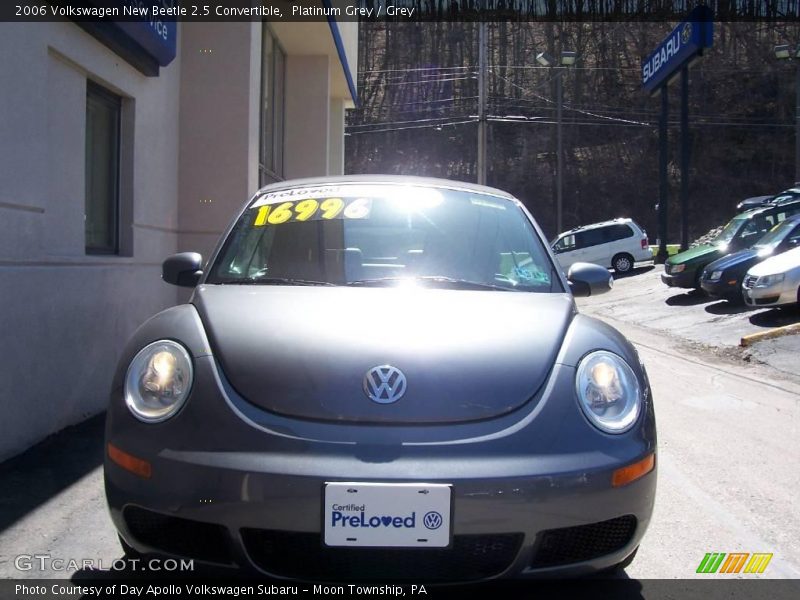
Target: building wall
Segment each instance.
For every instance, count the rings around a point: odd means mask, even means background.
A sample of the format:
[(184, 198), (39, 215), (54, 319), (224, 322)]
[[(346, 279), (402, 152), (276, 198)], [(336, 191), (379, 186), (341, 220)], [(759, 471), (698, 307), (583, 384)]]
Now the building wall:
[(207, 259), (221, 234), (244, 203), (258, 188), (258, 143), (259, 121), (261, 23), (235, 22), (231, 23), (184, 23), (179, 43), (182, 60), (180, 119), (181, 129), (179, 170), (179, 247), (181, 251), (198, 251)]
[[(111, 380), (121, 350), (135, 328), (155, 313), (188, 298), (189, 292), (161, 282), (161, 261), (175, 251), (194, 250), (208, 257), (220, 234), (258, 186), (261, 79), (261, 23), (179, 23), (177, 58), (156, 77), (147, 77), (73, 23), (0, 24), (0, 214), (0, 461), (21, 451), (50, 434), (104, 410), (108, 402)], [(287, 52), (284, 178), (342, 173), (344, 108), (353, 103), (327, 22), (290, 24), (276, 35)], [(87, 78), (123, 97), (121, 200), (123, 213), (120, 257), (85, 254), (85, 130)]]
[(329, 118), (330, 58), (325, 55), (291, 55), (287, 56), (286, 75), (286, 114), (285, 175), (287, 179), (329, 174), (328, 156)]
[[(179, 58), (156, 77), (145, 77), (77, 26), (67, 23), (17, 24), (1, 23), (0, 32), (0, 158), (0, 400), (0, 460), (18, 452), (51, 433), (105, 409), (117, 358), (132, 330), (152, 314), (176, 302), (176, 289), (160, 281), (160, 261), (177, 248), (178, 136)], [(124, 127), (136, 142), (127, 145), (129, 169), (121, 177), (133, 212), (123, 233), (130, 256), (86, 256), (84, 232), (84, 179), (86, 84), (89, 77), (123, 97)]]

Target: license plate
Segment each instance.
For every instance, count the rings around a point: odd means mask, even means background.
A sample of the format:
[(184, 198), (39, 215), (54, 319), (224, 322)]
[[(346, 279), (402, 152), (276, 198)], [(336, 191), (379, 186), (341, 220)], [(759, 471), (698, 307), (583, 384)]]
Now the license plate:
[(451, 486), (444, 484), (401, 483), (395, 484), (344, 482), (334, 482), (325, 484), (324, 495), (324, 541), (327, 546), (382, 547), (447, 547), (450, 543)]

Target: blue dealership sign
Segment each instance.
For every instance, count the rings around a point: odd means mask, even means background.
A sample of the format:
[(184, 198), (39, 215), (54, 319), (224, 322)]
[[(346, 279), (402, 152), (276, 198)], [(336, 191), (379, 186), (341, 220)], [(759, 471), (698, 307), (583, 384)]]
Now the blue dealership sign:
[[(59, 6), (71, 8), (65, 15), (146, 75), (153, 76), (158, 75), (159, 67), (165, 67), (175, 59), (177, 52), (177, 12), (179, 8), (179, 0), (49, 0)], [(105, 12), (103, 17), (89, 16), (77, 12), (78, 7), (84, 10), (96, 9)]]
[[(126, 21), (118, 22), (117, 26), (130, 38), (140, 46), (162, 66), (166, 66), (172, 62), (176, 56), (177, 44), (177, 24), (174, 18), (157, 17), (150, 16), (142, 16), (142, 20), (136, 21)], [(162, 0), (157, 4), (168, 5), (176, 4), (168, 0)], [(129, 0), (129, 4), (139, 4), (133, 0)]]
[(651, 92), (669, 81), (670, 77), (705, 48), (711, 47), (713, 39), (713, 23), (710, 9), (704, 6), (698, 6), (690, 14), (688, 19), (677, 26), (659, 45), (642, 64), (642, 85), (646, 91)]

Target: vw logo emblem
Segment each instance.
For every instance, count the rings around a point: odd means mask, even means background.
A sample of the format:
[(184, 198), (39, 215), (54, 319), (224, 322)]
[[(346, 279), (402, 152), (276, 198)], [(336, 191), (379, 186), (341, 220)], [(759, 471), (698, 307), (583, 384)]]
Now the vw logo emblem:
[(406, 376), (398, 369), (390, 365), (375, 366), (367, 372), (363, 380), (363, 389), (367, 396), (373, 401), (380, 404), (389, 404), (398, 401), (405, 393), (407, 387)]
[(423, 523), (426, 528), (430, 530), (434, 530), (439, 528), (442, 524), (443, 520), (441, 514), (435, 511), (430, 511), (425, 514), (423, 518)]

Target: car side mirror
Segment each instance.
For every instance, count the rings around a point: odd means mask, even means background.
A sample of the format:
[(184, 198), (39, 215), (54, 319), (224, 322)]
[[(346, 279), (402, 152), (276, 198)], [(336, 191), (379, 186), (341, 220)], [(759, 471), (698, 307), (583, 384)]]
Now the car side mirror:
[(568, 272), (567, 277), (573, 296), (578, 297), (585, 297), (602, 294), (610, 291), (613, 286), (613, 278), (607, 269), (596, 264), (581, 262), (576, 262), (570, 268)]
[(183, 252), (168, 257), (162, 264), (162, 279), (166, 282), (177, 286), (188, 287), (195, 287), (203, 274), (202, 267), (202, 257), (199, 253), (193, 252)]

